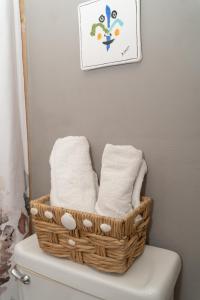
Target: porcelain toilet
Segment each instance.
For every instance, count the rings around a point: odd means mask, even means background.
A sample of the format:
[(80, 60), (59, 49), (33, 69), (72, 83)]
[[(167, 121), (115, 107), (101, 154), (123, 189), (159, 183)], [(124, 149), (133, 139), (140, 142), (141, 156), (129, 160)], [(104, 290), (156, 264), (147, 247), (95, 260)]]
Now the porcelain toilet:
[(116, 275), (99, 272), (89, 267), (72, 262), (68, 260), (56, 258), (46, 254), (39, 248), (36, 235), (34, 235), (17, 244), (15, 248), (14, 259), (16, 265), (11, 272), (17, 280), (18, 291), (20, 300), (95, 300), (99, 299), (108, 300), (172, 300), (175, 284), (181, 268), (181, 261), (179, 256), (174, 252), (150, 246), (146, 246), (144, 253), (135, 262), (125, 275)]

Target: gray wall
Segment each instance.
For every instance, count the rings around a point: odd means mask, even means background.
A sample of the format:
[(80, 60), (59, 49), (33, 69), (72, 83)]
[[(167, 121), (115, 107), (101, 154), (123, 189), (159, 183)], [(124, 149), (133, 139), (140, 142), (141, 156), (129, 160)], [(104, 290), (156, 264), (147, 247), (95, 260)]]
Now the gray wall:
[(26, 0), (30, 94), (30, 114), (32, 165), (32, 181), (33, 197), (49, 192), (50, 182), (48, 159), (51, 149), (56, 138), (71, 135), (86, 135), (91, 143), (95, 169), (99, 172), (102, 153), (105, 143), (124, 144), (131, 144), (143, 150), (149, 167), (146, 189), (146, 194), (154, 198), (153, 221), (150, 236), (151, 244), (177, 251), (183, 257), (183, 272), (176, 291), (176, 300), (200, 300), (200, 241), (199, 236), (200, 220), (199, 216), (200, 206), (200, 122), (199, 118), (200, 112), (200, 0), (160, 0), (142, 1), (142, 29), (143, 63), (118, 66), (86, 72), (81, 71), (79, 65), (79, 54), (77, 8), (79, 1), (57, 0)]

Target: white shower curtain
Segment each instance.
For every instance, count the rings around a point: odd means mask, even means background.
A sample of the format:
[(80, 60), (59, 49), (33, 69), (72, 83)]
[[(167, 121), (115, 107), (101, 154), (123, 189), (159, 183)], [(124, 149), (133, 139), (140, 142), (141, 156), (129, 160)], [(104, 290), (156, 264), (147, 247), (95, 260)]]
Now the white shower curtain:
[(28, 220), (27, 215), (29, 195), (28, 184), (27, 138), (24, 87), (23, 72), (21, 30), (19, 7), (19, 0), (0, 0), (0, 299), (11, 300), (17, 299), (15, 295), (16, 291), (11, 288), (10, 270), (12, 263), (12, 253), (14, 244), (25, 236), (28, 231)]

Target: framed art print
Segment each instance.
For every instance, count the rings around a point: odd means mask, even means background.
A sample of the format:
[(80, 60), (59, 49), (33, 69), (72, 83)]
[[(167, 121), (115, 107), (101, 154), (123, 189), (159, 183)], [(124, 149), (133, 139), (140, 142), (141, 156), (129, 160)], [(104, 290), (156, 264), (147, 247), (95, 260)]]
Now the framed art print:
[(120, 64), (137, 62), (142, 59), (141, 47), (140, 24), (140, 0), (92, 0), (90, 1), (81, 3), (78, 7), (79, 25), (80, 49), (80, 57), (81, 69), (84, 70), (97, 68)]

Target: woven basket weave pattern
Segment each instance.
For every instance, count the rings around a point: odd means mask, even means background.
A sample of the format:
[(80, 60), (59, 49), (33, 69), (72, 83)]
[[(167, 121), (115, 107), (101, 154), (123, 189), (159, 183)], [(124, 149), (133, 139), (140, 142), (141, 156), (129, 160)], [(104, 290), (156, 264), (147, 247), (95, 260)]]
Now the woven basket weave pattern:
[[(105, 272), (124, 273), (132, 264), (136, 258), (143, 252), (145, 244), (147, 228), (149, 221), (151, 199), (143, 196), (140, 207), (139, 207), (121, 219), (106, 217), (94, 214), (50, 206), (48, 204), (49, 200), (49, 196), (45, 196), (31, 202), (31, 207), (37, 209), (37, 214), (31, 218), (37, 235), (40, 247), (46, 252), (54, 256), (70, 259), (79, 263), (84, 263), (97, 269)], [(71, 214), (76, 221), (76, 229), (71, 231), (66, 229), (61, 222), (61, 218), (66, 212)], [(101, 224), (108, 224), (112, 229), (106, 233), (100, 229)], [(91, 228), (86, 227), (82, 224), (85, 219), (89, 220), (93, 223)], [(52, 212), (54, 218), (50, 219), (45, 217), (45, 211)], [(142, 215), (142, 220), (136, 223), (135, 220), (138, 215)], [(69, 244), (69, 240), (74, 242), (73, 246)]]

